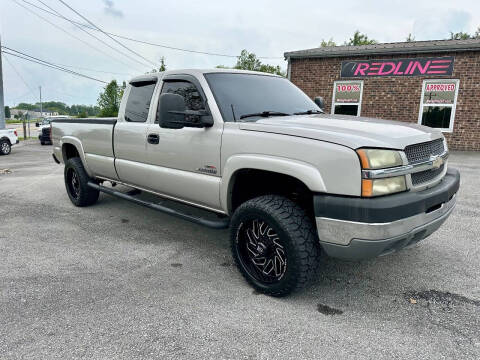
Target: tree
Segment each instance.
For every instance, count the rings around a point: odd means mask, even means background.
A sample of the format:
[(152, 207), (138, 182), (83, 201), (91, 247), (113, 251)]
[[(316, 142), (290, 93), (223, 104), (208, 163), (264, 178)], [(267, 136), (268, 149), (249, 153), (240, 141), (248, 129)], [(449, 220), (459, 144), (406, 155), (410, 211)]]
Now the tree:
[(326, 47), (337, 46), (336, 44), (333, 40), (333, 38), (331, 38), (327, 41), (323, 39), (322, 40), (320, 46), (321, 47)]
[(161, 72), (163, 72), (167, 70), (165, 62), (165, 58), (163, 57), (161, 57), (160, 62), (161, 60), (161, 64), (159, 70)]
[(409, 33), (406, 39), (406, 42), (411, 42), (415, 41), (415, 37), (410, 33)]
[(104, 90), (99, 96), (97, 101), (100, 109), (99, 117), (117, 117), (120, 103), (124, 90), (126, 85), (124, 81), (122, 87), (118, 85), (116, 80), (112, 80), (104, 89)]
[(471, 36), (471, 35), (465, 32), (461, 32), (453, 33), (455, 32), (450, 32), (450, 39), (453, 40), (466, 40), (474, 37)]
[(9, 106), (5, 106), (4, 110), (5, 114), (5, 118), (10, 118), (11, 116), (11, 112)]
[(79, 118), (88, 118), (88, 115), (86, 111), (84, 110), (80, 112), (77, 116)]
[(257, 57), (254, 53), (250, 53), (245, 49), (241, 51), (241, 55), (237, 57), (237, 62), (234, 68), (238, 69), (263, 72), (275, 74), (282, 76), (285, 76), (285, 72), (277, 65), (277, 66), (267, 64), (263, 64)]
[(480, 39), (480, 26), (479, 26), (476, 31), (474, 37), (476, 39)]
[(345, 42), (345, 45), (351, 46), (368, 45), (377, 44), (377, 41), (373, 39), (369, 39), (367, 35), (366, 34), (362, 34), (359, 30), (356, 30), (352, 38), (350, 38), (348, 42)]

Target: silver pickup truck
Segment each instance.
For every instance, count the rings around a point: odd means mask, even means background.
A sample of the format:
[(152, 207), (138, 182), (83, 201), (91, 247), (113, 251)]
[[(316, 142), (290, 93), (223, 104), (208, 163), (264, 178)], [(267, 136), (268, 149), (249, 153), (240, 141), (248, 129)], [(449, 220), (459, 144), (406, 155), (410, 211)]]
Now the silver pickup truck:
[[(283, 296), (304, 286), (318, 274), (321, 253), (344, 259), (361, 259), (388, 254), (415, 244), (437, 230), (453, 210), (460, 179), (459, 172), (447, 166), (448, 149), (441, 131), (415, 124), (367, 118), (324, 114), (322, 98), (311, 99), (285, 78), (262, 73), (216, 69), (171, 71), (134, 78), (127, 87), (120, 106), (118, 118), (72, 119), (54, 120), (52, 124), (53, 156), (56, 162), (65, 164), (64, 178), (68, 196), (76, 207), (95, 204), (101, 191), (212, 228), (230, 228), (233, 258), (245, 279), (258, 291), (275, 296)], [(124, 185), (219, 214), (213, 218), (195, 216), (138, 197), (131, 192), (116, 190), (105, 182)]]

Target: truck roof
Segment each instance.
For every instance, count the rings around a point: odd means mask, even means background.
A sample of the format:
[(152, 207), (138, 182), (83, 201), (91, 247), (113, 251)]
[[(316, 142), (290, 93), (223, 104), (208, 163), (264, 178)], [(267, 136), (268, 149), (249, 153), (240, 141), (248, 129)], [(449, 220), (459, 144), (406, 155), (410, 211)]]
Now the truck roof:
[(129, 82), (137, 82), (153, 80), (157, 79), (165, 75), (174, 75), (185, 74), (190, 75), (197, 76), (210, 73), (230, 73), (247, 74), (268, 76), (281, 77), (281, 76), (273, 74), (262, 72), (243, 70), (223, 68), (215, 68), (211, 69), (183, 69), (169, 70), (162, 72), (151, 73), (134, 77)]

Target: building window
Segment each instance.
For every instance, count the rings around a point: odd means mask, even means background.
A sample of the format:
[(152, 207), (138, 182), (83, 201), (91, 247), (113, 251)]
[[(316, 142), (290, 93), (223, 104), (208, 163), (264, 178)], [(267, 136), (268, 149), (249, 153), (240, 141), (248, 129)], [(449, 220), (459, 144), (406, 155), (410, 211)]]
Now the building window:
[(333, 98), (331, 113), (334, 114), (341, 114), (348, 115), (359, 116), (361, 112), (361, 106), (363, 91), (363, 81), (336, 81), (334, 84), (333, 95), (332, 100)]
[(453, 128), (457, 99), (459, 84), (459, 80), (449, 79), (445, 79), (441, 80), (423, 80), (421, 102), (419, 113), (418, 123), (427, 126), (440, 129), (445, 132), (452, 132)]

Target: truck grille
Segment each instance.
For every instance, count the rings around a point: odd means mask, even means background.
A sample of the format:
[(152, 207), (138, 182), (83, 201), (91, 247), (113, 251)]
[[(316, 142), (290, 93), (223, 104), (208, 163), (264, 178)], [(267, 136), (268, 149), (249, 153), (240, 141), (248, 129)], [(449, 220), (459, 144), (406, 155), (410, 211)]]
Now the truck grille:
[(419, 172), (411, 174), (412, 185), (415, 186), (421, 185), (421, 184), (429, 182), (441, 175), (444, 169), (444, 164), (437, 169), (432, 169)]
[(433, 141), (410, 145), (405, 148), (405, 153), (409, 163), (411, 164), (429, 160), (431, 155), (441, 155), (445, 151), (443, 139), (438, 139)]

